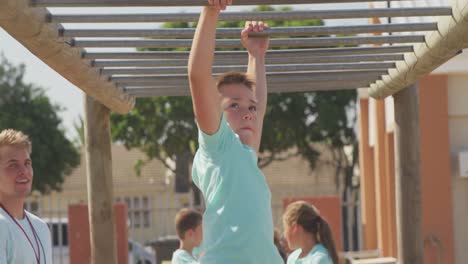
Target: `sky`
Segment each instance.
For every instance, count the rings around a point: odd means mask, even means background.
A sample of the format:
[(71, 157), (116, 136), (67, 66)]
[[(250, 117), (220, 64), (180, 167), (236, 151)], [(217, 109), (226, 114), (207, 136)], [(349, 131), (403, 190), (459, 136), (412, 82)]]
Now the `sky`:
[[(83, 116), (83, 92), (58, 74), (37, 58), (1, 28), (0, 29), (0, 51), (13, 65), (25, 64), (26, 68), (25, 79), (26, 83), (32, 83), (45, 89), (47, 94), (53, 103), (61, 105), (65, 110), (59, 113), (63, 122), (63, 126), (69, 139), (73, 139), (77, 136), (73, 128), (73, 124), (78, 122), (80, 116)], [(131, 11), (138, 12), (162, 12), (166, 13), (175, 12), (183, 12), (188, 13), (201, 11), (199, 7), (176, 7), (172, 8), (128, 8), (125, 10), (122, 8), (82, 8), (79, 13), (103, 13)], [(328, 9), (367, 8), (367, 3), (341, 3), (338, 8), (336, 4), (304, 5), (290, 5), (296, 10), (301, 10)], [(98, 28), (110, 28), (115, 27), (122, 28), (126, 27), (131, 28), (136, 28), (143, 25), (135, 24), (131, 25), (125, 24), (102, 24)], [(65, 8), (61, 9), (55, 8), (49, 10), (53, 13), (72, 13), (77, 12)], [(345, 23), (345, 20), (327, 20), (325, 25), (339, 25)], [(251, 9), (253, 7), (240, 7), (232, 6), (226, 11), (239, 11)], [(355, 19), (352, 23), (367, 23), (367, 19)], [(80, 24), (79, 28), (89, 28), (94, 26), (87, 24)], [(66, 28), (77, 28), (73, 25), (65, 25)], [(158, 25), (145, 25), (153, 28)]]

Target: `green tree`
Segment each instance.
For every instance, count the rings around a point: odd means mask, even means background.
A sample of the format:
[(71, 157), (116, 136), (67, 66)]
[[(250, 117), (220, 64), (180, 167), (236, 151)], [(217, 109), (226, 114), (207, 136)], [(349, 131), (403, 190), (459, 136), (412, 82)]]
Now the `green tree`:
[[(269, 97), (260, 150), (259, 166), (264, 167), (276, 160), (282, 160), (295, 156), (300, 156), (307, 160), (313, 169), (320, 154), (312, 143), (323, 142), (335, 153), (340, 166), (337, 170), (337, 176), (344, 169), (353, 172), (349, 168), (354, 162), (343, 163), (342, 159), (347, 157), (344, 152), (344, 146), (352, 144), (356, 141), (352, 119), (356, 96), (355, 91), (333, 91), (327, 92), (292, 93), (270, 94)], [(121, 141), (128, 148), (139, 148), (145, 152), (149, 160), (156, 159), (161, 161), (176, 174), (176, 190), (187, 191), (178, 185), (188, 186), (190, 164), (197, 146), (197, 129), (194, 119), (191, 99), (187, 97), (156, 97), (139, 99), (135, 107), (129, 114), (124, 116), (113, 114), (111, 118), (112, 122), (112, 132), (114, 140)], [(300, 21), (266, 21), (271, 27), (288, 26), (316, 26), (323, 25), (322, 20), (302, 20)], [(196, 23), (165, 23), (163, 28), (178, 28), (195, 27)], [(218, 27), (243, 27), (243, 22), (220, 22)], [(253, 11), (274, 11), (271, 6), (259, 6)], [(169, 160), (176, 164), (175, 168), (170, 167)], [(137, 163), (138, 168), (146, 162), (141, 161)], [(286, 7), (280, 10), (292, 10)]]
[[(194, 120), (191, 99), (190, 97), (168, 97), (162, 96), (153, 98), (142, 98), (138, 100), (134, 109), (126, 115), (111, 114), (111, 118), (113, 139), (124, 143), (127, 148), (140, 148), (149, 158), (145, 161), (139, 160), (135, 166), (138, 173), (140, 168), (149, 160), (156, 159), (162, 162), (165, 166), (176, 174), (176, 191), (186, 192), (189, 185), (189, 168), (195, 151), (197, 147), (197, 127)], [(176, 165), (172, 166), (169, 160)]]
[(57, 114), (62, 109), (57, 105), (53, 105), (45, 94), (43, 89), (32, 84), (26, 84), (23, 80), (25, 69), (24, 65), (16, 67), (10, 63), (2, 56), (0, 58), (0, 130), (11, 128), (23, 131), (30, 136), (33, 143), (33, 150), (32, 155), (34, 174), (33, 189), (45, 193), (52, 190), (60, 190), (62, 184), (66, 175), (70, 174), (72, 170), (80, 163), (80, 156), (78, 151), (74, 145), (65, 137), (63, 129), (61, 127), (61, 121)]

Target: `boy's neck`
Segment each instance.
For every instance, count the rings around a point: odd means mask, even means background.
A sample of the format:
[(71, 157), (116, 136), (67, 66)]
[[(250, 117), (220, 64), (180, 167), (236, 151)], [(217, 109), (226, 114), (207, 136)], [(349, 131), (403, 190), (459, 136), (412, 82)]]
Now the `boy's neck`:
[(194, 246), (190, 243), (184, 242), (182, 239), (180, 242), (180, 247), (178, 248), (186, 251), (192, 255), (192, 253)]
[(15, 218), (19, 220), (23, 219), (24, 215), (24, 199), (8, 199), (4, 197), (3, 196), (1, 200), (0, 198), (0, 202), (5, 209)]

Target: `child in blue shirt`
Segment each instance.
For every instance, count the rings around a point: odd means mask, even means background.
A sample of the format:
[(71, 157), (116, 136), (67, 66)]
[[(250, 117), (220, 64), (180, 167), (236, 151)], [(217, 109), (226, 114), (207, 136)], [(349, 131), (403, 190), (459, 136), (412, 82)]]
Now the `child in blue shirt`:
[(241, 42), (248, 52), (248, 66), (247, 73), (232, 72), (224, 74), (216, 82), (212, 76), (212, 66), (215, 48), (216, 26), (219, 14), (232, 1), (224, 0), (210, 0), (210, 6), (205, 7), (201, 13), (194, 38), (188, 65), (190, 85), (195, 114), (199, 129), (199, 147), (194, 159), (192, 174), (193, 180), (205, 197), (206, 209), (203, 219), (203, 237), (201, 263), (245, 264), (254, 263), (278, 264), (283, 262), (273, 242), (273, 226), (271, 206), (271, 194), (265, 178), (257, 164), (257, 156), (261, 139), (263, 120), (266, 109), (267, 91), (265, 69), (265, 56), (269, 41), (269, 38), (248, 38), (249, 32), (261, 32), (267, 27), (261, 22), (248, 22), (241, 34)]
[(197, 264), (199, 263), (196, 258), (193, 254), (193, 249), (200, 246), (203, 238), (202, 229), (202, 216), (199, 212), (187, 208), (183, 208), (176, 214), (175, 220), (176, 230), (180, 240), (179, 248), (173, 254), (171, 262), (173, 264)]
[(289, 204), (283, 216), (283, 223), (284, 235), (290, 248), (294, 250), (288, 257), (287, 264), (338, 264), (338, 257), (329, 225), (320, 215), (317, 209), (313, 206), (303, 201), (298, 201)]

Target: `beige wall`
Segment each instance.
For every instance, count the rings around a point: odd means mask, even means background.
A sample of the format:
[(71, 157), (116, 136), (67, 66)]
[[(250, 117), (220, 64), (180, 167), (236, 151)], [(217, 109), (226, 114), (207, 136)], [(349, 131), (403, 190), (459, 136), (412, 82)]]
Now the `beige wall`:
[[(281, 229), (282, 224), (281, 219), (283, 211), (283, 199), (286, 198), (312, 196), (324, 196), (339, 195), (335, 182), (335, 166), (328, 161), (332, 158), (325, 153), (320, 158), (315, 169), (311, 170), (307, 162), (300, 158), (295, 157), (286, 161), (274, 162), (263, 169), (266, 178), (271, 190), (272, 196), (273, 222), (276, 228)], [(340, 179), (344, 176), (341, 174)]]
[(468, 258), (468, 251), (465, 249), (468, 244), (468, 229), (466, 224), (468, 220), (468, 179), (463, 179), (459, 178), (458, 165), (458, 153), (463, 150), (468, 150), (468, 74), (463, 75), (450, 75), (448, 85), (449, 91), (448, 95), (449, 99), (449, 124), (450, 142), (451, 162), (452, 166), (453, 208), (454, 215), (453, 215), (455, 230), (454, 229), (455, 239), (455, 249), (456, 263), (459, 264), (465, 263)]

